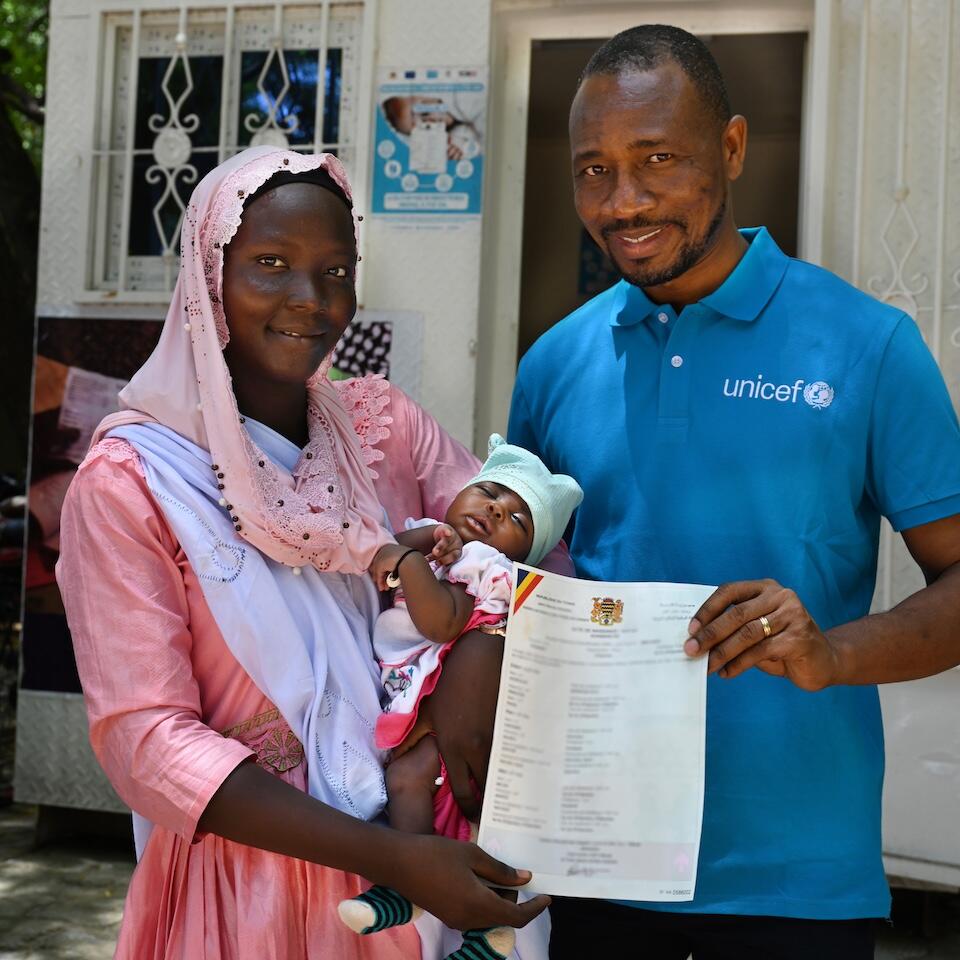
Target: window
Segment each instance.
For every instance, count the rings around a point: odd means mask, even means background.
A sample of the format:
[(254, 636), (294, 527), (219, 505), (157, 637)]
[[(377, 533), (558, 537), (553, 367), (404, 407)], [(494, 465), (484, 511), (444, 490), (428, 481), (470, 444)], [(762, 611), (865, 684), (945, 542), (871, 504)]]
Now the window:
[(218, 163), (249, 145), (274, 144), (308, 152), (326, 150), (338, 154), (357, 179), (363, 179), (355, 164), (363, 152), (357, 142), (359, 89), (363, 83), (359, 52), (370, 4), (325, 2), (251, 7), (229, 2), (221, 7), (104, 14), (99, 128), (94, 136), (90, 210), (92, 239), (87, 291), (134, 301), (169, 292), (175, 282), (179, 255), (179, 234), (186, 203), (195, 184)]

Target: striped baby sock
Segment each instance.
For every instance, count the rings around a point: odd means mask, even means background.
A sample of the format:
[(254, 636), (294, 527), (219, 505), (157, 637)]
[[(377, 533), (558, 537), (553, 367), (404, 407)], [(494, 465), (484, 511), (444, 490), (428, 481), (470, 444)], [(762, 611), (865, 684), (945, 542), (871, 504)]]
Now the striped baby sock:
[(351, 929), (360, 934), (370, 934), (392, 927), (406, 924), (418, 918), (423, 911), (397, 892), (387, 887), (376, 885), (354, 898), (341, 901), (337, 909), (342, 921)]
[(512, 927), (496, 927), (482, 930), (473, 930), (465, 931), (463, 935), (463, 943), (460, 948), (447, 956), (444, 960), (505, 960), (514, 948), (516, 936)]

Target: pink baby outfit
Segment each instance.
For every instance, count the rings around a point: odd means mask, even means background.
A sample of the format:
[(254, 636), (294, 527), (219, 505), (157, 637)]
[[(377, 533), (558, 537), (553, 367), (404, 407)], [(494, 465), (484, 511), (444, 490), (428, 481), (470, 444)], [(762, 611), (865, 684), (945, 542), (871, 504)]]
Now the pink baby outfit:
[[(383, 749), (391, 749), (401, 744), (415, 724), (420, 704), (435, 688), (447, 652), (458, 637), (443, 644), (432, 643), (420, 634), (408, 612), (402, 588), (395, 592), (394, 606), (380, 614), (375, 625), (373, 638), (374, 650), (381, 667), (381, 678), (388, 702), (376, 724), (376, 744)], [(512, 587), (512, 562), (496, 549), (478, 541), (464, 544), (460, 559), (446, 567), (431, 561), (431, 567), (437, 579), (464, 586), (474, 602), (474, 610), (460, 636), (484, 624), (505, 624)], [(420, 520), (406, 519), (405, 530), (434, 525), (439, 521), (428, 519)]]
[[(443, 644), (432, 643), (419, 634), (408, 612), (402, 589), (396, 591), (393, 607), (380, 614), (374, 629), (374, 650), (381, 667), (381, 678), (388, 702), (376, 723), (376, 745), (382, 749), (391, 749), (402, 743), (415, 724), (421, 702), (436, 688), (447, 653), (460, 636), (482, 626), (502, 626), (506, 621), (512, 589), (512, 562), (497, 550), (477, 540), (464, 545), (460, 559), (451, 565), (430, 564), (437, 579), (463, 584), (474, 601), (473, 613), (458, 637)], [(472, 839), (471, 827), (455, 800), (441, 756), (441, 783), (434, 796), (434, 829), (437, 834), (463, 841)], [(436, 524), (436, 520), (407, 518), (405, 529)]]
[[(62, 523), (62, 555), (58, 576), (68, 614), (87, 705), (93, 749), (121, 798), (155, 825), (128, 892), (116, 957), (122, 960), (388, 960), (420, 956), (417, 932), (409, 926), (371, 938), (357, 937), (336, 918), (336, 904), (369, 886), (357, 876), (195, 832), (198, 820), (214, 793), (237, 764), (254, 755), (263, 768), (303, 790), (306, 782), (301, 746), (229, 651), (205, 601), (201, 584), (144, 480), (136, 452), (124, 441), (107, 439), (92, 452), (67, 494)], [(368, 380), (349, 382), (338, 389), (369, 461), (376, 468), (375, 490), (395, 525), (405, 516), (438, 513), (477, 470), (477, 459), (443, 432), (432, 418), (400, 392)]]

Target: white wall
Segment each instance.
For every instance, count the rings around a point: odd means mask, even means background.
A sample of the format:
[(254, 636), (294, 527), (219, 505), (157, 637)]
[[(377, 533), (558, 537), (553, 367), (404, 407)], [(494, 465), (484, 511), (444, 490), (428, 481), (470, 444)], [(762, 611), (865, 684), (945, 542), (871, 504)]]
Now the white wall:
[[(956, 0), (845, 0), (835, 6), (836, 69), (833, 79), (829, 173), (824, 235), (824, 263), (861, 288), (906, 310), (916, 319), (945, 376), (955, 403), (960, 405), (960, 61), (960, 2)], [(887, 536), (882, 547), (877, 605), (886, 609), (922, 585), (921, 574), (898, 538)]]
[(82, 287), (87, 238), (82, 233), (85, 197), (82, 180), (89, 175), (89, 152), (92, 142), (90, 127), (93, 112), (90, 56), (94, 48), (89, 3), (84, 0), (53, 0), (51, 7), (43, 156), (40, 234), (40, 254), (38, 266), (38, 314), (71, 316), (83, 311), (74, 304), (74, 294)]
[[(425, 315), (423, 366), (421, 374), (421, 401), (454, 436), (469, 446), (473, 439), (477, 324), (480, 275), (481, 224), (478, 218), (466, 226), (421, 228), (414, 232), (403, 231), (379, 218), (372, 218), (368, 225), (364, 304), (370, 308), (417, 310)], [(489, 56), (490, 0), (380, 0), (378, 63), (384, 66), (486, 66)]]
[[(955, 0), (844, 0), (838, 3), (834, 22), (836, 71), (833, 79), (828, 201), (825, 208), (824, 255), (827, 265), (860, 287), (912, 313), (942, 370), (956, 405), (960, 402), (960, 3)], [(956, 886), (960, 885), (960, 840), (955, 823), (960, 784), (960, 726), (957, 722), (960, 672), (953, 670), (922, 681), (884, 686), (881, 690), (888, 753), (884, 797), (884, 850), (889, 873)], [(922, 575), (899, 538), (884, 530), (875, 608), (887, 609), (923, 585)]]

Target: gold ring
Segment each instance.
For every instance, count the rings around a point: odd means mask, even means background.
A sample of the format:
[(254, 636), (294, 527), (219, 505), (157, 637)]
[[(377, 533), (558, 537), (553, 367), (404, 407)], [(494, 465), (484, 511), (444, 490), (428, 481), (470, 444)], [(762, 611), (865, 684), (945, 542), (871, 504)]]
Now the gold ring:
[(763, 629), (765, 638), (769, 638), (773, 633), (773, 631), (769, 621), (766, 616), (761, 615), (758, 619)]

